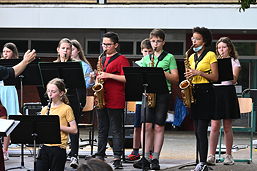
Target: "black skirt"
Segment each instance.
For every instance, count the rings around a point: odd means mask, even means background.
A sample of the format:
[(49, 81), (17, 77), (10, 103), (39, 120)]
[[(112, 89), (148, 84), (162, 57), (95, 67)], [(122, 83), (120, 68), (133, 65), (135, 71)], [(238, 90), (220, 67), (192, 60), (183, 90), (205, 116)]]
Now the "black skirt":
[(214, 112), (215, 102), (214, 92), (213, 85), (209, 83), (205, 83), (207, 84), (195, 84), (193, 87), (193, 95), (195, 99), (195, 103), (191, 104), (191, 118), (194, 120), (208, 120), (213, 119)]
[(224, 119), (239, 119), (240, 117), (240, 113), (238, 99), (236, 93), (235, 86), (233, 85), (226, 85), (222, 86), (214, 86), (215, 98), (215, 111), (213, 119), (217, 120)]

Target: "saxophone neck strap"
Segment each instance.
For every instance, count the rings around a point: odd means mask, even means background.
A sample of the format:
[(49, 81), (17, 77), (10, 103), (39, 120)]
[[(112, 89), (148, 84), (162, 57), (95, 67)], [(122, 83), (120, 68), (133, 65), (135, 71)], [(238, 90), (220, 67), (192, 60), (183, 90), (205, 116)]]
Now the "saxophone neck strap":
[[(168, 53), (165, 51), (164, 51), (159, 55), (158, 60), (155, 66), (156, 68), (158, 66), (159, 62), (163, 60), (166, 56)], [(154, 54), (150, 54), (152, 55), (149, 55), (150, 61), (152, 56), (154, 57)]]
[(209, 51), (209, 49), (205, 49), (199, 57), (198, 57), (196, 52), (194, 55), (195, 68), (196, 70), (197, 66), (199, 63), (205, 56)]
[(104, 66), (103, 71), (106, 72), (106, 69), (109, 64), (121, 55), (120, 53), (117, 53), (111, 57), (110, 58), (107, 64), (105, 66), (106, 56), (103, 56), (102, 59), (102, 66)]

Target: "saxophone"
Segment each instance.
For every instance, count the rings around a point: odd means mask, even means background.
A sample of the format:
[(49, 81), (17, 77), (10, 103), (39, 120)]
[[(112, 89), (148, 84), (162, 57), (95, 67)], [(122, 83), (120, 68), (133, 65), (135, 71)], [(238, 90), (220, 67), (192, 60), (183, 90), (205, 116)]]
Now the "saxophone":
[[(193, 96), (193, 91), (192, 80), (192, 76), (191, 78), (187, 78), (187, 79), (182, 81), (179, 85), (180, 89), (181, 89), (182, 99), (186, 107), (190, 108), (192, 103), (196, 102), (195, 101), (194, 97)], [(186, 70), (191, 69), (190, 66), (188, 58), (189, 58), (189, 54), (188, 53), (193, 49), (194, 45), (192, 45), (189, 50), (187, 50), (184, 57), (185, 71), (188, 71)]]
[[(149, 108), (154, 108), (156, 105), (156, 94), (154, 93), (147, 93), (147, 103)], [(154, 56), (155, 48), (153, 51), (153, 54), (149, 56), (151, 56), (151, 58), (150, 67), (154, 67)]]
[[(104, 91), (103, 87), (103, 83), (104, 83), (103, 79), (97, 79), (95, 84), (92, 88), (92, 89), (94, 92), (95, 102), (95, 106), (97, 109), (101, 109), (105, 107)], [(97, 68), (97, 75), (101, 73), (100, 72), (104, 71), (103, 70), (101, 58), (105, 55), (106, 51), (106, 50), (98, 57)]]

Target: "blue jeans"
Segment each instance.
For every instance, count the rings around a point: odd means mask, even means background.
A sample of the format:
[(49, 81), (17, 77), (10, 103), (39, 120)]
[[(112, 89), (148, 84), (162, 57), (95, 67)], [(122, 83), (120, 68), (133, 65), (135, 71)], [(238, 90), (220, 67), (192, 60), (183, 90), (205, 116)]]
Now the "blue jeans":
[(104, 108), (106, 109), (101, 109), (97, 110), (98, 122), (98, 151), (95, 156), (102, 158), (103, 159), (105, 155), (106, 147), (108, 138), (109, 128), (113, 139), (112, 137), (113, 143), (113, 150), (114, 158), (121, 158), (123, 146), (123, 138), (122, 133), (123, 135), (122, 122), (122, 116), (124, 113), (124, 109), (116, 109)]

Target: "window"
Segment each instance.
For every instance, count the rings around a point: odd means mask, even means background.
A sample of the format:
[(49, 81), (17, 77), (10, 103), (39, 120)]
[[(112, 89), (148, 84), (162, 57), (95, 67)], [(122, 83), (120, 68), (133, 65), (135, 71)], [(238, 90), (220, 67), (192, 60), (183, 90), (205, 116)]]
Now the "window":
[(164, 50), (174, 55), (183, 55), (183, 42), (165, 42), (165, 44), (163, 48)]
[[(21, 56), (21, 54), (25, 53), (28, 49), (28, 41), (26, 40), (0, 40), (0, 47), (3, 48), (3, 47), (6, 43), (10, 42), (14, 43), (17, 47), (18, 51), (20, 55), (19, 56)], [(1, 51), (2, 53), (2, 48)]]
[(255, 42), (234, 42), (234, 45), (240, 56), (256, 56), (257, 54), (257, 43)]
[(86, 47), (87, 51), (87, 54), (100, 54), (100, 41), (88, 41), (87, 44), (87, 49)]
[(121, 41), (120, 43), (119, 41), (120, 47), (120, 53), (122, 54), (133, 55), (134, 54), (133, 51), (133, 42)]
[(31, 49), (36, 49), (37, 53), (57, 53), (57, 50), (56, 50), (58, 46), (59, 41), (55, 41), (43, 40), (31, 40)]
[[(183, 55), (183, 49), (184, 43), (182, 42), (165, 42), (165, 44), (163, 48), (166, 51), (174, 55)], [(136, 42), (136, 48), (137, 46), (136, 53), (138, 55), (142, 55), (141, 52), (141, 48), (140, 46), (141, 42)]]

